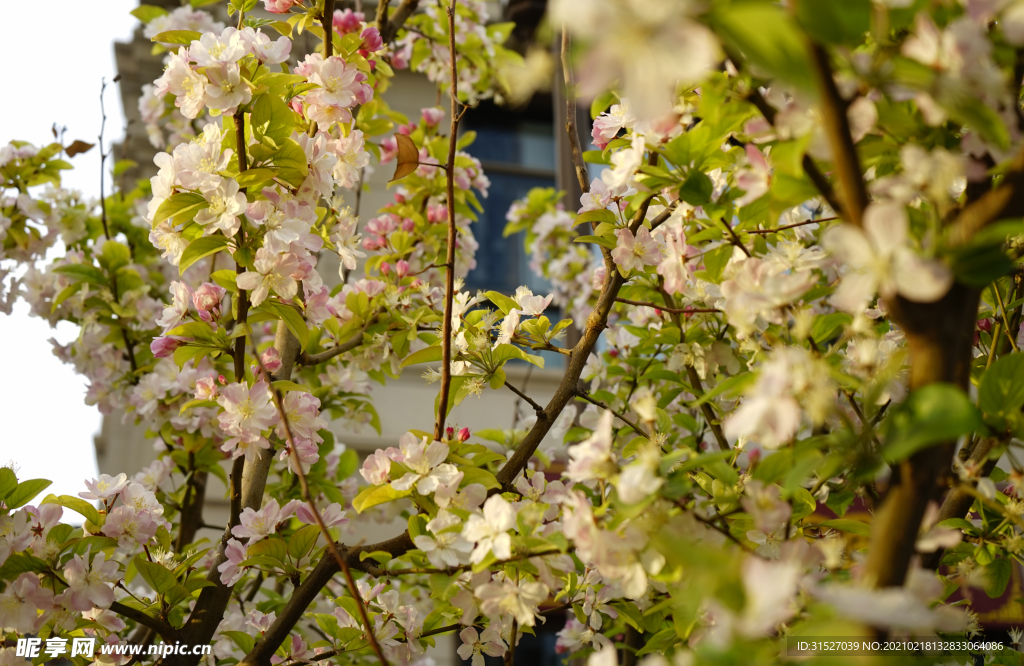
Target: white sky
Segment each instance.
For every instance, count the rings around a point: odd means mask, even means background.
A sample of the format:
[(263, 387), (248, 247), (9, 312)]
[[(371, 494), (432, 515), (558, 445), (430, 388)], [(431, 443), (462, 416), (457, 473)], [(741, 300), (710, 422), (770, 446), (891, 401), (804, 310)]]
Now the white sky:
[[(67, 126), (66, 143), (78, 138), (95, 144), (100, 124), (99, 92), (102, 76), (110, 82), (116, 74), (112, 41), (127, 41), (139, 21), (129, 14), (138, 0), (104, 0), (100, 3), (84, 3), (79, 0), (50, 0), (42, 13), (40, 3), (0, 1), (7, 29), (0, 43), (0, 80), (6, 102), (0, 106), (0, 145), (16, 138), (39, 145), (52, 142), (51, 124)], [(12, 460), (19, 466), (18, 478), (47, 478), (55, 482), (47, 492), (76, 495), (85, 488), (81, 480), (97, 475), (92, 437), (101, 423), (97, 409), (84, 405), (85, 381), (52, 355), (49, 337), (65, 343), (76, 335), (75, 327), (65, 324), (53, 331), (45, 321), (29, 317), (27, 307), (20, 303), (11, 316), (0, 315), (0, 341), (3, 345), (3, 379), (0, 383), (0, 465)], [(73, 159), (74, 171), (66, 172), (65, 185), (98, 197), (99, 151), (94, 149)], [(117, 84), (108, 86), (105, 99), (108, 118), (104, 143), (122, 138), (124, 121)]]

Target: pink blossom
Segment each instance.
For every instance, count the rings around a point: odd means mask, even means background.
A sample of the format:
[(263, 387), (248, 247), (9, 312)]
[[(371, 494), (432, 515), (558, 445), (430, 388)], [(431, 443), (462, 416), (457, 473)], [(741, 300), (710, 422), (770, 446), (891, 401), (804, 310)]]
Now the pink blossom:
[(120, 579), (118, 563), (114, 561), (106, 561), (106, 555), (102, 552), (96, 554), (91, 563), (89, 561), (89, 552), (84, 555), (76, 555), (65, 564), (63, 573), (69, 586), (69, 605), (75, 610), (82, 611), (89, 610), (94, 607), (108, 608), (115, 598), (111, 584)]
[(126, 474), (122, 473), (114, 477), (102, 473), (97, 480), (85, 480), (84, 482), (88, 489), (88, 492), (79, 493), (79, 496), (85, 499), (96, 500), (106, 500), (118, 495), (128, 482)]
[(430, 107), (421, 110), (421, 116), (425, 124), (429, 127), (436, 127), (445, 118), (445, 111), (438, 107)]
[(378, 449), (372, 454), (366, 458), (360, 471), (361, 476), (371, 485), (381, 485), (388, 482), (390, 469), (392, 461), (383, 450)]
[(276, 499), (271, 499), (259, 512), (249, 508), (245, 508), (240, 516), (240, 524), (232, 528), (232, 534), (238, 538), (248, 538), (250, 544), (276, 532), (276, 528), (278, 524), (288, 519), (294, 512), (298, 502), (294, 501), (287, 503), (282, 509)]
[(232, 586), (240, 580), (243, 576), (245, 572), (238, 566), (246, 557), (246, 549), (238, 540), (231, 538), (227, 543), (225, 550), (226, 561), (218, 566), (218, 570), (221, 575), (221, 582), (228, 587)]
[(149, 511), (136, 511), (133, 507), (121, 505), (115, 508), (108, 515), (102, 530), (104, 535), (118, 540), (118, 546), (122, 549), (128, 551), (134, 550), (138, 545), (146, 545), (155, 535), (159, 525)]
[(212, 321), (220, 316), (221, 311), (220, 308), (222, 299), (226, 292), (224, 288), (212, 283), (203, 283), (192, 295), (192, 300), (201, 318), (205, 321)]
[(219, 416), (219, 423), (222, 430), (231, 437), (221, 448), (225, 451), (232, 452), (235, 458), (245, 453), (248, 457), (256, 453), (248, 446), (238, 448), (239, 444), (256, 445), (262, 448), (269, 448), (269, 443), (262, 437), (262, 433), (277, 423), (277, 411), (271, 401), (271, 395), (266, 381), (259, 381), (251, 387), (244, 383), (233, 383), (223, 388), (217, 402), (225, 409)]
[(194, 397), (197, 400), (211, 400), (216, 398), (218, 394), (218, 390), (217, 385), (213, 377), (203, 377), (196, 381)]
[(400, 439), (400, 446), (403, 456), (402, 464), (411, 470), (408, 474), (390, 483), (395, 490), (406, 491), (415, 487), (417, 492), (422, 495), (429, 495), (446, 483), (458, 472), (453, 464), (444, 462), (450, 450), (446, 444), (436, 441), (427, 444), (427, 437), (419, 438), (407, 431)]
[(657, 265), (662, 259), (660, 248), (645, 226), (641, 226), (635, 236), (627, 227), (615, 231), (618, 239), (617, 247), (611, 251), (611, 255), (621, 274), (625, 277), (634, 269), (642, 270), (645, 265)]
[(188, 312), (189, 303), (191, 295), (191, 289), (183, 282), (173, 281), (170, 286), (170, 291), (172, 295), (172, 302), (164, 308), (160, 318), (155, 321), (157, 325), (163, 327), (163, 332), (166, 333), (178, 325), (181, 320)]
[(399, 260), (396, 265), (396, 275), (401, 278), (405, 277), (408, 273), (410, 267), (408, 262), (404, 260)]
[(41, 586), (37, 574), (26, 572), (7, 584), (6, 588), (0, 595), (0, 627), (22, 633), (33, 633), (47, 620), (46, 615), (39, 615), (36, 609), (44, 609), (52, 606), (53, 592)]
[[(345, 512), (338, 503), (330, 503), (324, 510), (319, 513), (325, 527), (329, 528), (339, 526), (349, 522)], [(315, 525), (316, 521), (311, 509), (307, 503), (302, 503), (296, 506), (296, 517), (302, 522), (308, 525)]]
[(246, 623), (262, 633), (268, 631), (271, 627), (276, 619), (276, 613), (272, 612), (265, 614), (257, 610), (252, 610), (247, 617)]
[(355, 12), (350, 9), (343, 10), (335, 10), (332, 22), (333, 29), (342, 35), (359, 30), (365, 19), (363, 12)]
[(236, 283), (239, 289), (251, 291), (251, 299), (254, 306), (260, 305), (269, 295), (271, 291), (283, 299), (291, 299), (297, 294), (298, 284), (292, 276), (299, 268), (298, 256), (291, 253), (275, 254), (264, 247), (257, 250), (256, 257), (254, 264), (255, 271), (248, 271), (236, 277)]
[(738, 208), (753, 202), (768, 192), (771, 180), (771, 170), (763, 153), (754, 144), (747, 144), (745, 148), (748, 160), (749, 166), (737, 172), (735, 178), (736, 185), (745, 192), (735, 203)]

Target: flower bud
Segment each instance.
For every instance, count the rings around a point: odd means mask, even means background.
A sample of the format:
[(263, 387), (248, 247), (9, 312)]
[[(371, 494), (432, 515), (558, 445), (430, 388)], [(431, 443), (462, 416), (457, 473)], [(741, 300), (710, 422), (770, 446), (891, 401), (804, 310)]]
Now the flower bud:
[(409, 265), (407, 261), (403, 260), (399, 260), (396, 265), (396, 273), (400, 279), (404, 277), (408, 274), (409, 269)]
[(468, 427), (464, 427), (458, 431), (458, 438), (460, 442), (464, 442), (468, 440), (471, 435), (470, 431)]
[(295, 0), (264, 0), (265, 8), (268, 12), (280, 14), (287, 13), (295, 3)]
[(152, 352), (156, 358), (163, 358), (171, 356), (176, 349), (184, 344), (184, 341), (177, 338), (166, 336), (154, 338), (150, 347)]
[(364, 29), (360, 35), (362, 39), (361, 48), (373, 53), (383, 48), (383, 40), (377, 28), (372, 26), (369, 26)]
[(389, 275), (391, 271), (391, 267), (390, 263), (386, 262), (382, 262), (379, 269), (381, 274), (385, 276)]
[(270, 347), (262, 354), (261, 358), (263, 366), (269, 373), (275, 373), (281, 368), (282, 364), (278, 350), (274, 347)]
[(449, 426), (447, 427), (446, 428), (446, 437), (449, 441), (450, 440), (454, 438), (455, 431), (453, 427)]

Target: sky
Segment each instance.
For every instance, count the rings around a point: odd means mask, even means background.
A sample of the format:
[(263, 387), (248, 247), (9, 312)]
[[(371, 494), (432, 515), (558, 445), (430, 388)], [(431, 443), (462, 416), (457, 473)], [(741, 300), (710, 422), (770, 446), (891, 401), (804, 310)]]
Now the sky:
[[(137, 0), (105, 0), (101, 3), (84, 3), (79, 0), (52, 0), (46, 4), (45, 18), (37, 2), (3, 2), (5, 33), (0, 43), (0, 77), (6, 102), (0, 106), (0, 144), (16, 138), (42, 146), (54, 140), (50, 130), (53, 123), (66, 127), (65, 144), (78, 138), (95, 144), (101, 121), (99, 94), (102, 76), (110, 82), (116, 74), (112, 42), (129, 40), (138, 22), (129, 12), (138, 4)], [(47, 322), (28, 316), (28, 307), (19, 303), (10, 317), (0, 313), (0, 338), (5, 352), (2, 365), (6, 381), (0, 382), (0, 466), (14, 460), (19, 479), (46, 478), (55, 482), (46, 492), (75, 495), (84, 490), (83, 479), (97, 476), (93, 437), (102, 422), (97, 410), (84, 404), (85, 381), (51, 353), (50, 337), (64, 344), (76, 336), (76, 328), (68, 323), (52, 330)], [(99, 178), (99, 152), (96, 148), (71, 160), (76, 169), (65, 173), (65, 185), (97, 197)], [(108, 85), (105, 97), (107, 120), (105, 141), (116, 141), (123, 136), (124, 119), (117, 85)]]

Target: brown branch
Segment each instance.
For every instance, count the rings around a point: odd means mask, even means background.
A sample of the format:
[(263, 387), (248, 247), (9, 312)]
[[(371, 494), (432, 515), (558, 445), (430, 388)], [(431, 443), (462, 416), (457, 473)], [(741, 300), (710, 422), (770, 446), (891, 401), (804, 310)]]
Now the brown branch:
[[(451, 379), (451, 348), (455, 261), (455, 248), (457, 240), (457, 230), (455, 218), (454, 181), (454, 167), (459, 123), (458, 104), (458, 81), (455, 39), (454, 0), (451, 7), (446, 8), (449, 28), (449, 49), (451, 60), (450, 109), (451, 117), (448, 155), (445, 168), (448, 223), (446, 265), (446, 283), (444, 305), (444, 318), (442, 324), (442, 356), (441, 379), (438, 408), (434, 433), (434, 440), (442, 440), (447, 413)], [(386, 26), (386, 0), (381, 0), (384, 10)]]
[(781, 226), (776, 228), (768, 229), (758, 229), (743, 232), (751, 235), (776, 233), (781, 231), (808, 225), (837, 220), (839, 218), (835, 216), (823, 218), (813, 219), (791, 224)]
[(321, 16), (321, 24), (323, 32), (323, 55), (325, 60), (331, 57), (333, 52), (333, 41), (334, 35), (333, 20), (335, 0), (325, 0), (323, 12)]
[(383, 36), (388, 30), (388, 12), (389, 0), (378, 0), (378, 4), (376, 12), (376, 23), (379, 33)]
[(612, 412), (616, 417), (627, 425), (637, 433), (645, 438), (650, 439), (650, 436), (641, 429), (634, 423), (623, 415), (612, 409), (602, 401), (592, 398), (585, 390), (577, 389), (575, 396), (588, 402), (598, 407), (606, 410)]
[(694, 308), (684, 309), (666, 306), (651, 302), (642, 301), (638, 301), (617, 297), (616, 302), (639, 306), (651, 307), (662, 311), (675, 314), (719, 313), (723, 311), (715, 308)]
[(827, 51), (819, 43), (810, 44), (811, 60), (819, 89), (823, 125), (830, 144), (843, 194), (844, 213), (850, 223), (861, 227), (864, 212), (869, 202), (868, 194), (862, 171), (850, 129), (846, 103), (841, 96), (835, 82)]
[(385, 44), (389, 43), (396, 37), (398, 32), (404, 25), (406, 21), (416, 10), (420, 0), (402, 0), (394, 13), (390, 16), (384, 29), (380, 29), (382, 39)]
[(530, 398), (524, 393), (516, 388), (506, 380), (503, 384), (522, 400), (528, 403), (535, 411), (539, 415), (543, 414), (544, 408)]
[(337, 356), (356, 348), (363, 343), (363, 336), (366, 330), (365, 327), (357, 334), (343, 343), (317, 354), (310, 354), (303, 352), (299, 357), (297, 361), (300, 365), (307, 366), (320, 364), (332, 359)]
[(583, 158), (582, 149), (576, 122), (577, 111), (576, 104), (576, 87), (569, 57), (570, 45), (570, 38), (567, 29), (563, 25), (561, 39), (561, 62), (564, 80), (564, 87), (566, 102), (566, 118), (565, 129), (568, 135), (570, 151), (577, 179), (583, 193), (588, 193), (590, 188), (588, 170)]
[(173, 641), (175, 637), (175, 631), (167, 622), (149, 615), (140, 610), (132, 608), (114, 600), (109, 607), (109, 610), (115, 613), (133, 621), (156, 632), (166, 641)]
[(735, 246), (742, 250), (742, 251), (748, 258), (752, 256), (750, 252), (725, 218), (723, 217), (721, 221), (727, 232), (730, 238), (730, 242)]
[[(327, 544), (327, 549), (331, 553), (344, 575), (350, 594), (355, 600), (367, 637), (382, 666), (388, 666), (388, 662), (376, 637), (372, 623), (367, 614), (364, 602), (355, 583), (345, 558), (340, 553), (322, 518), (310, 492), (307, 478), (302, 468), (302, 463), (297, 450), (287, 414), (283, 407), (283, 401), (279, 390), (271, 382), (270, 389), (272, 398), (285, 431), (287, 443), (295, 474), (298, 479), (302, 497), (309, 507), (316, 523)], [(250, 342), (255, 357), (264, 376), (269, 376), (253, 340), (250, 336)]]

